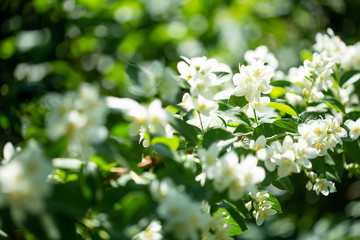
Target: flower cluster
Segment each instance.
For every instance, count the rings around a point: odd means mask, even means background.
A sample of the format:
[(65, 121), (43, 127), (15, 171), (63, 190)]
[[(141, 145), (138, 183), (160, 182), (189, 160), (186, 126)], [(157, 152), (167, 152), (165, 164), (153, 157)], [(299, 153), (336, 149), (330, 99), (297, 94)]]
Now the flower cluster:
[(286, 93), (286, 99), (294, 105), (306, 105), (312, 102), (320, 102), (324, 97), (323, 91), (331, 90), (336, 100), (341, 102), (348, 110), (351, 104), (358, 102), (357, 96), (353, 95), (354, 89), (352, 82), (358, 80), (359, 76), (355, 75), (352, 79), (350, 78), (347, 83), (340, 85), (340, 80), (338, 75), (333, 73), (339, 69), (346, 70), (352, 69), (356, 70), (360, 70), (359, 59), (358, 61), (359, 55), (355, 53), (360, 51), (360, 45), (358, 44), (348, 46), (329, 28), (326, 34), (317, 33), (316, 38), (316, 42), (313, 47), (315, 51), (311, 58), (304, 61), (303, 66), (296, 68), (290, 68), (287, 77), (287, 79), (302, 89), (302, 95), (296, 94), (293, 92)]
[(133, 240), (145, 240), (143, 239), (150, 240), (159, 240), (163, 239), (161, 232), (162, 227), (160, 222), (156, 220), (153, 220), (146, 228), (146, 229), (135, 235), (132, 239)]
[(107, 112), (106, 102), (100, 96), (97, 89), (90, 84), (82, 84), (80, 87), (78, 92), (69, 92), (64, 95), (52, 93), (47, 96), (47, 101), (50, 111), (46, 119), (46, 132), (50, 140), (55, 141), (64, 136), (68, 136), (68, 151), (74, 153), (82, 153), (86, 152), (87, 144), (92, 143), (96, 144), (105, 140), (107, 136), (108, 132), (107, 128), (104, 126)]
[(322, 156), (326, 155), (328, 149), (334, 152), (334, 148), (337, 144), (341, 144), (343, 143), (341, 138), (347, 137), (347, 133), (345, 129), (341, 127), (339, 121), (334, 117), (329, 115), (324, 119), (316, 120), (312, 120), (304, 124), (300, 124), (298, 128), (299, 132), (309, 146), (310, 147), (314, 148), (318, 151), (318, 155)]
[(301, 136), (297, 138), (295, 143), (293, 138), (288, 135), (284, 138), (282, 144), (278, 141), (273, 141), (268, 148), (266, 145), (266, 138), (262, 135), (255, 141), (250, 141), (250, 147), (257, 151), (257, 157), (265, 163), (265, 167), (270, 171), (274, 171), (277, 166), (278, 168), (278, 175), (280, 178), (285, 177), (293, 173), (299, 173), (303, 167), (308, 168), (312, 167), (310, 160), (320, 156), (326, 155), (328, 149), (334, 151), (334, 147), (338, 144), (342, 144), (342, 138), (346, 137), (347, 133), (345, 129), (341, 127), (337, 119), (329, 115), (325, 119), (313, 120), (299, 125), (298, 130)]
[(271, 100), (267, 97), (262, 97), (261, 94), (269, 94), (271, 91), (270, 81), (274, 74), (274, 70), (271, 66), (267, 65), (261, 60), (258, 60), (250, 63), (252, 64), (247, 66), (243, 65), (239, 66), (240, 73), (235, 74), (233, 78), (233, 82), (236, 87), (233, 91), (233, 95), (238, 96), (244, 96), (249, 103), (247, 106), (249, 110), (256, 110), (260, 112), (265, 112), (265, 107)]
[(146, 131), (157, 134), (165, 135), (170, 132), (166, 129), (168, 125), (169, 116), (166, 110), (162, 108), (161, 100), (155, 99), (146, 106), (143, 105), (132, 99), (126, 98), (107, 97), (106, 101), (108, 107), (115, 110), (119, 110), (124, 112), (125, 116), (131, 123), (129, 129), (129, 133), (132, 137), (140, 133), (144, 133)]
[(278, 212), (276, 210), (272, 208), (274, 204), (275, 203), (269, 200), (270, 196), (268, 192), (266, 191), (259, 191), (255, 193), (254, 192), (250, 193), (250, 198), (251, 196), (252, 201), (246, 204), (249, 211), (251, 210), (251, 202), (253, 206), (255, 208), (254, 209), (252, 213), (254, 218), (256, 219), (256, 223), (258, 226), (262, 225), (266, 216), (269, 216), (274, 215)]
[(27, 213), (38, 214), (44, 214), (45, 210), (45, 199), (51, 192), (51, 185), (48, 179), (48, 175), (51, 173), (52, 169), (51, 163), (46, 158), (38, 145), (35, 141), (30, 141), (24, 149), (16, 151), (11, 143), (8, 143), (4, 149), (4, 156), (6, 156), (6, 162), (0, 166), (0, 207), (8, 206), (10, 210), (10, 213), (13, 219), (17, 224), (21, 224), (25, 221)]
[(311, 171), (307, 173), (307, 175), (309, 179), (308, 183), (306, 185), (307, 190), (311, 190), (315, 191), (318, 196), (320, 192), (321, 193), (325, 196), (328, 196), (329, 192), (330, 193), (336, 192), (335, 184), (331, 181), (328, 180), (322, 176), (321, 174), (319, 178), (318, 175), (312, 171)]
[(234, 152), (227, 153), (219, 159), (217, 157), (219, 151), (217, 148), (216, 144), (212, 144), (207, 151), (203, 149), (199, 149), (198, 153), (202, 163), (207, 179), (213, 180), (213, 184), (216, 191), (221, 192), (228, 190), (229, 199), (233, 200), (237, 200), (244, 196), (245, 193), (256, 190), (256, 185), (265, 179), (265, 172), (263, 168), (257, 166), (257, 161), (256, 157), (249, 155), (242, 159), (240, 163), (237, 154)]
[(187, 81), (190, 87), (190, 92), (183, 95), (180, 105), (181, 106), (188, 111), (195, 110), (200, 116), (209, 117), (214, 111), (218, 109), (218, 104), (213, 100), (227, 98), (229, 97), (229, 93), (228, 89), (231, 76), (231, 69), (225, 64), (220, 63), (214, 59), (208, 59), (205, 57), (198, 57), (190, 59), (183, 57), (184, 61), (179, 62), (177, 66), (181, 78)]
[(171, 179), (167, 178), (161, 181), (154, 180), (151, 184), (150, 189), (154, 199), (160, 202), (157, 208), (158, 217), (165, 221), (164, 225), (164, 232), (170, 233), (178, 239), (190, 239), (194, 240), (199, 239), (198, 231), (203, 232), (207, 226), (210, 220), (210, 216), (203, 212), (201, 203), (191, 200), (189, 196), (185, 193), (183, 189), (174, 185)]

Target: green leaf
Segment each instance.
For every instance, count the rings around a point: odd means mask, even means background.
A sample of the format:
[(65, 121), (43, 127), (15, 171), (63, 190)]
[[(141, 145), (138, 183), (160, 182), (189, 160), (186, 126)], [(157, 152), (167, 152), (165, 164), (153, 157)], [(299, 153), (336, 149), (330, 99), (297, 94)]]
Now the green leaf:
[(230, 231), (229, 231), (227, 235), (229, 236), (233, 236), (238, 235), (247, 230), (248, 228), (246, 225), (244, 218), (243, 218), (230, 206), (226, 204), (222, 204), (226, 206), (227, 207), (220, 208), (216, 211), (214, 215), (219, 214), (225, 211), (224, 218), (226, 218), (225, 222), (231, 225), (232, 227)]
[(351, 160), (355, 162), (360, 163), (360, 149), (359, 142), (357, 141), (352, 141), (350, 142), (344, 142), (344, 151), (347, 157), (351, 159)]
[[(259, 188), (263, 188), (268, 186), (276, 179), (277, 175), (276, 176), (276, 171), (269, 172), (271, 171), (266, 170), (266, 175), (264, 176), (266, 176), (264, 180), (259, 184)], [(263, 163), (262, 161), (260, 164)]]
[(127, 73), (131, 80), (132, 80), (136, 83), (140, 82), (139, 81), (139, 73), (140, 69), (139, 68), (136, 64), (132, 63), (128, 63), (130, 64), (127, 64), (125, 68), (125, 72)]
[(271, 85), (278, 88), (284, 89), (285, 93), (286, 92), (292, 93), (297, 95), (302, 96), (302, 92), (301, 88), (293, 83), (286, 80), (277, 80), (275, 81), (271, 81), (270, 84)]
[(282, 213), (281, 205), (280, 204), (276, 197), (274, 196), (269, 192), (267, 193), (271, 196), (266, 200), (268, 200), (274, 203), (274, 205), (272, 205), (272, 209), (276, 210), (278, 213)]
[(280, 119), (273, 122), (274, 125), (283, 129), (290, 132), (294, 132), (294, 133), (298, 132), (297, 124), (291, 119)]
[(220, 78), (229, 74), (231, 73), (227, 72), (214, 72), (218, 78)]
[(259, 136), (263, 135), (267, 138), (270, 137), (284, 133), (296, 133), (298, 132), (296, 123), (291, 119), (279, 119), (281, 120), (277, 120), (272, 123), (263, 123), (259, 125), (254, 129), (253, 134), (253, 139), (257, 139)]
[(273, 185), (278, 188), (282, 190), (286, 190), (290, 192), (291, 193), (293, 193), (294, 189), (294, 187), (289, 177), (285, 177), (283, 178), (282, 178), (272, 182)]
[(239, 110), (236, 114), (236, 117), (238, 117), (246, 123), (251, 126), (251, 123), (248, 117), (244, 112), (240, 111)]
[(306, 49), (301, 51), (302, 62), (306, 60), (312, 61), (313, 56), (312, 52)]
[(245, 106), (245, 105), (249, 103), (248, 102), (245, 98), (244, 96), (240, 97), (239, 96), (231, 95), (229, 99), (228, 104), (232, 106), (236, 106), (241, 108)]
[(167, 146), (173, 150), (177, 150), (179, 146), (179, 139), (178, 137), (168, 138), (161, 136), (157, 136), (159, 137), (156, 137), (151, 140), (151, 144), (154, 144), (152, 145), (159, 143), (163, 144)]
[(344, 87), (355, 84), (360, 78), (360, 74), (359, 71), (346, 71), (340, 78), (340, 84), (343, 88)]
[(219, 141), (220, 140), (226, 140), (231, 138), (234, 137), (231, 133), (223, 129), (219, 128), (213, 128), (215, 129), (210, 129), (204, 134), (203, 141), (203, 147), (206, 148), (210, 147), (211, 144), (215, 142), (215, 143)]
[(198, 140), (197, 134), (200, 133), (200, 129), (194, 126), (187, 124), (185, 121), (174, 117), (169, 122), (172, 127), (188, 141), (193, 143), (197, 144)]
[(229, 205), (237, 212), (243, 217), (248, 219), (252, 218), (251, 214), (250, 213), (246, 207), (244, 202), (241, 200), (239, 200), (234, 203), (232, 203), (226, 200), (223, 201), (225, 202)]
[(286, 101), (281, 99), (279, 99), (271, 98), (271, 102), (267, 105), (274, 108), (278, 110), (286, 113), (297, 118), (298, 118), (298, 116), (296, 112), (294, 107)]
[(157, 144), (152, 145), (152, 149), (156, 152), (158, 158), (159, 157), (164, 157), (168, 159), (174, 159), (174, 156), (172, 150), (166, 145), (161, 143), (157, 143)]
[(248, 133), (254, 130), (254, 128), (247, 126), (243, 124), (239, 124), (239, 126), (235, 129), (234, 133)]
[(344, 107), (340, 102), (333, 98), (327, 97), (326, 97), (321, 101), (324, 103), (331, 108), (332, 108), (341, 113), (345, 114), (345, 109)]
[(313, 120), (320, 119), (322, 117), (324, 118), (325, 117), (325, 113), (323, 112), (317, 112), (305, 111), (307, 112), (302, 112), (299, 116), (302, 122), (305, 122), (309, 120)]
[(82, 194), (80, 186), (75, 182), (70, 182), (63, 184), (55, 184), (53, 188), (53, 193), (48, 203), (49, 208), (54, 212), (58, 212), (70, 216), (81, 218), (87, 211), (89, 206), (90, 206)]

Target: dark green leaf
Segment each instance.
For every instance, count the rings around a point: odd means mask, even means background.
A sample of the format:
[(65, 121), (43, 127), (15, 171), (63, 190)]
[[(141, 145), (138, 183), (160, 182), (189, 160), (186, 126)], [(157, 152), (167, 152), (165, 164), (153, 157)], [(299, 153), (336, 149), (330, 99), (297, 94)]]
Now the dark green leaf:
[(242, 217), (250, 219), (252, 217), (250, 213), (246, 207), (244, 202), (241, 200), (235, 201), (237, 202), (232, 203), (228, 201), (224, 200), (227, 204), (231, 206), (235, 211), (239, 213)]
[(248, 102), (245, 98), (244, 96), (240, 97), (232, 95), (231, 95), (229, 99), (229, 100), (228, 104), (232, 106), (236, 106), (241, 108), (245, 106), (245, 105), (249, 103)]
[[(356, 81), (354, 82), (350, 80), (353, 77), (360, 72), (358, 71), (348, 71), (344, 73), (343, 73), (341, 77), (340, 78), (340, 86), (343, 86), (344, 84), (348, 85), (349, 84), (354, 84), (359, 78), (356, 79), (356, 77), (352, 79), (356, 80)], [(352, 82), (347, 82), (349, 80)]]
[(197, 144), (198, 140), (197, 134), (200, 133), (200, 129), (194, 126), (188, 124), (183, 120), (176, 118), (174, 118), (169, 122), (172, 127), (183, 136), (184, 136), (187, 141)]
[(243, 124), (239, 124), (239, 126), (235, 129), (234, 133), (248, 133), (253, 131), (254, 129), (251, 127), (247, 126)]
[(140, 69), (139, 68), (136, 64), (132, 63), (130, 63), (126, 65), (125, 72), (127, 73), (131, 80), (132, 80), (136, 83), (140, 82), (139, 81), (139, 73)]
[(289, 177), (285, 177), (283, 178), (282, 178), (272, 182), (273, 185), (278, 188), (282, 190), (286, 190), (292, 193), (294, 191), (294, 187)]
[(231, 73), (228, 72), (215, 72), (216, 76), (219, 78), (220, 78), (229, 74)]
[(297, 125), (294, 120), (290, 119), (280, 119), (273, 122), (274, 125), (279, 127), (287, 131), (292, 132), (298, 132)]
[(203, 146), (204, 148), (208, 148), (212, 143), (215, 143), (219, 141), (220, 140), (226, 140), (231, 138), (234, 137), (231, 133), (223, 129), (219, 128), (214, 128), (216, 129), (210, 129), (204, 134), (203, 141)]

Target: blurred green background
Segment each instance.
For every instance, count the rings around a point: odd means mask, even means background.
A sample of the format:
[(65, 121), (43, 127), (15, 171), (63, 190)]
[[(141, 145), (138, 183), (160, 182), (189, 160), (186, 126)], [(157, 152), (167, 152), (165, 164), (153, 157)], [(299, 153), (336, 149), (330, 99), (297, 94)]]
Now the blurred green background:
[[(41, 138), (44, 125), (43, 118), (44, 110), (38, 102), (44, 94), (50, 91), (62, 92), (76, 88), (82, 82), (93, 82), (101, 87), (103, 94), (118, 96), (128, 96), (129, 77), (123, 72), (128, 62), (138, 63), (157, 59), (176, 70), (176, 64), (182, 56), (190, 57), (201, 56), (213, 57), (231, 66), (236, 73), (238, 64), (242, 62), (245, 51), (261, 45), (267, 45), (280, 61), (280, 70), (287, 71), (288, 67), (301, 65), (301, 49), (311, 49), (316, 32), (325, 32), (329, 26), (348, 44), (353, 44), (360, 40), (360, 1), (355, 0), (167, 0), (36, 0), (0, 0), (0, 147), (7, 141), (18, 143), (29, 135)], [(359, 184), (354, 186), (345, 180), (338, 186), (339, 192), (319, 201), (313, 193), (305, 193), (305, 184), (299, 179), (295, 195), (282, 197), (284, 214), (268, 222), (260, 231), (254, 226), (252, 231), (241, 237), (251, 239), (274, 239), (285, 238), (294, 239), (297, 235), (301, 239), (331, 239), (326, 234), (337, 226), (344, 226), (339, 230), (346, 233), (360, 229), (360, 221), (345, 219), (344, 210), (349, 200), (359, 199)], [(354, 215), (358, 220), (360, 213), (349, 209), (346, 216)], [(338, 224), (344, 219), (343, 225)]]

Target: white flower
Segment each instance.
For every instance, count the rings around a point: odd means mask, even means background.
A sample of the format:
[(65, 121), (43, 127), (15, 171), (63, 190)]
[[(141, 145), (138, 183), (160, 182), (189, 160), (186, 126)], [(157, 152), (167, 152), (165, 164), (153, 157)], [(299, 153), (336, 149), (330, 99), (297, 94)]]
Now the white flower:
[(218, 171), (216, 163), (218, 159), (219, 150), (216, 144), (217, 143), (213, 143), (207, 150), (202, 148), (198, 150), (198, 154), (204, 169), (205, 169), (206, 175), (209, 179), (213, 179), (215, 176), (217, 169)]
[(316, 35), (316, 42), (313, 47), (319, 53), (325, 50), (326, 51), (328, 52), (330, 57), (334, 58), (337, 63), (340, 63), (346, 54), (346, 44), (339, 38), (341, 37), (335, 36), (335, 35), (332, 29), (328, 28), (327, 31), (328, 34), (324, 34), (318, 33)]
[(300, 170), (300, 168), (295, 161), (295, 154), (293, 149), (294, 147), (293, 139), (289, 136), (288, 135), (284, 138), (282, 148), (281, 150), (282, 152), (280, 157), (276, 159), (276, 163), (279, 167), (278, 168), (278, 174), (279, 178), (285, 177), (294, 172), (298, 173)]
[(276, 141), (273, 141), (268, 148), (264, 149), (260, 149), (257, 153), (257, 157), (265, 163), (265, 167), (270, 171), (274, 171), (276, 167), (276, 159), (277, 159), (281, 158), (280, 153), (281, 155), (281, 146), (280, 142)]
[(349, 135), (353, 140), (357, 139), (360, 135), (360, 118), (355, 121), (354, 121), (350, 119), (345, 122), (345, 125), (349, 128), (350, 132), (349, 130)]
[(339, 121), (334, 117), (330, 115), (327, 115), (325, 120), (329, 123), (329, 127), (328, 132), (329, 135), (334, 137), (336, 141), (336, 143), (343, 144), (341, 137), (342, 138), (343, 138), (347, 136), (347, 133), (345, 129), (341, 127)]
[(329, 57), (327, 52), (326, 51), (322, 51), (319, 55), (319, 53), (315, 53), (314, 52), (312, 61), (308, 60), (304, 60), (304, 66), (307, 71), (314, 76), (315, 80), (315, 84), (318, 89), (321, 90), (326, 90), (331, 87), (333, 83), (331, 77), (329, 76), (333, 73), (332, 66), (335, 64), (334, 59)]
[(271, 67), (266, 65), (261, 61), (257, 61), (248, 66), (243, 65), (239, 67), (240, 73), (235, 74), (233, 78), (233, 82), (236, 87), (232, 93), (236, 96), (244, 96), (248, 102), (252, 102), (255, 99), (260, 100), (261, 94), (267, 94), (271, 92), (270, 80), (274, 75), (274, 69)]
[(298, 126), (298, 130), (301, 135), (308, 143), (312, 144), (316, 142), (320, 142), (327, 138), (327, 132), (329, 125), (327, 121), (321, 120), (311, 120), (305, 124), (301, 124)]
[(258, 137), (256, 141), (252, 140), (251, 139), (249, 147), (254, 150), (258, 152), (259, 151), (263, 149), (265, 150), (264, 148), (266, 145), (266, 138), (262, 135)]
[(320, 178), (322, 179), (317, 179), (315, 185), (314, 183), (313, 189), (316, 193), (318, 196), (320, 192), (321, 193), (325, 196), (328, 196), (329, 193), (332, 193), (336, 191), (335, 184), (332, 182), (324, 178)]
[(12, 217), (15, 223), (20, 224), (24, 221), (27, 213), (39, 214), (44, 212), (45, 208), (44, 200), (49, 194), (51, 190), (51, 186), (47, 179), (52, 169), (50, 161), (48, 161), (35, 141), (30, 141), (24, 149), (14, 154), (10, 162), (0, 167), (0, 206), (6, 206), (10, 208), (11, 217)]
[(351, 46), (348, 46), (344, 55), (340, 59), (342, 67), (346, 69), (350, 69), (351, 68), (355, 70), (360, 70), (360, 44), (358, 41), (357, 43)]
[(237, 175), (240, 169), (239, 168), (239, 162), (237, 154), (234, 152), (230, 152), (221, 157), (219, 161), (217, 161), (217, 169), (218, 169), (215, 175), (214, 186), (216, 190), (216, 191), (221, 192), (228, 188), (232, 182), (236, 179), (236, 175)]
[(231, 74), (227, 74), (221, 77), (217, 77), (216, 72), (222, 72), (231, 73), (230, 69), (227, 65), (219, 63), (214, 59), (208, 59), (205, 57), (197, 57), (190, 59), (183, 57), (184, 61), (179, 62), (177, 66), (180, 73), (180, 77), (184, 79), (189, 83), (190, 87), (190, 93), (192, 97), (197, 97), (199, 94), (211, 101), (218, 90), (217, 87), (222, 85), (230, 79)]
[(175, 191), (171, 194), (161, 200), (157, 209), (157, 213), (161, 219), (165, 220), (164, 227), (164, 231), (171, 233), (176, 239), (180, 239), (188, 240), (186, 239), (194, 240), (198, 239), (198, 230), (203, 231), (206, 227), (210, 219), (208, 215), (202, 212), (202, 207), (201, 203), (193, 201), (186, 194), (181, 191)]
[(252, 155), (247, 155), (246, 158), (241, 161), (239, 167), (239, 172), (238, 174), (243, 176), (244, 182), (245, 187), (247, 191), (254, 191), (255, 187), (255, 185), (259, 183), (265, 179), (265, 171), (262, 167), (258, 167), (257, 165), (258, 159)]
[(265, 63), (266, 63), (274, 69), (276, 69), (278, 66), (279, 65), (277, 60), (275, 57), (269, 50), (266, 46), (263, 45), (258, 47), (254, 50), (249, 50), (245, 52), (244, 59), (250, 64), (259, 60)]
[(274, 215), (278, 212), (277, 211), (271, 208), (267, 208), (263, 207), (265, 208), (261, 208), (257, 211), (256, 212), (255, 216), (256, 220), (256, 224), (259, 226), (263, 224), (265, 217), (268, 216)]
[(299, 164), (304, 167), (307, 168), (311, 168), (312, 166), (311, 162), (308, 160), (311, 159), (316, 158), (318, 155), (318, 151), (314, 148), (309, 146), (305, 139), (300, 137), (298, 140), (298, 141), (294, 146), (295, 154)]
[(107, 128), (104, 126), (107, 110), (105, 100), (99, 96), (98, 91), (95, 87), (87, 83), (83, 83), (80, 87), (78, 92), (68, 92), (63, 96), (59, 94), (49, 94), (46, 99), (50, 110), (49, 114), (46, 117), (46, 132), (49, 139), (54, 141), (64, 136), (68, 136), (68, 146), (70, 151), (77, 153), (85, 153), (88, 143), (100, 143), (106, 139), (108, 132)]
[(14, 146), (11, 142), (7, 142), (4, 146), (3, 151), (3, 159), (2, 164), (6, 164), (7, 163), (12, 159), (16, 152), (18, 152), (22, 149), (19, 147), (16, 148), (16, 150)]
[[(249, 103), (247, 111), (251, 111), (255, 109), (257, 111), (263, 113), (267, 112), (267, 106), (270, 102), (270, 98), (268, 97), (261, 97), (259, 100), (255, 99), (251, 102)], [(244, 109), (246, 109), (245, 107)]]
[(162, 227), (159, 221), (155, 220), (153, 220), (146, 228), (144, 231), (142, 231), (134, 236), (132, 239), (133, 240), (159, 240), (163, 239), (161, 232)]

